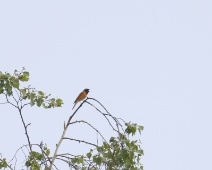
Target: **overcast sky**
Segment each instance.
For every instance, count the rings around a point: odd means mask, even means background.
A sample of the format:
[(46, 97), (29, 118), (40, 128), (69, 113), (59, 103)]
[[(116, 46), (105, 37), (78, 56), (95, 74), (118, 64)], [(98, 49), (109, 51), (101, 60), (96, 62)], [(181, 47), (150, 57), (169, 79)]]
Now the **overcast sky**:
[[(40, 0), (32, 1), (22, 0), (16, 1), (0, 0), (0, 71), (12, 72), (16, 69), (20, 70), (24, 66), (30, 73), (30, 84), (34, 87), (47, 93), (51, 93), (53, 97), (63, 98), (65, 105), (61, 108), (47, 110), (40, 108), (25, 108), (24, 115), (26, 122), (32, 125), (28, 128), (32, 143), (39, 143), (42, 139), (53, 152), (63, 129), (63, 123), (72, 112), (73, 102), (78, 94), (85, 88), (90, 88), (89, 96), (100, 100), (113, 115), (117, 116), (144, 126), (144, 131), (140, 137), (145, 154), (142, 160), (145, 170), (211, 170), (212, 137), (211, 133), (212, 125), (212, 82), (211, 78), (212, 70), (212, 0), (150, 0), (146, 1), (142, 0), (127, 1), (123, 0), (109, 0), (105, 1), (91, 0), (80, 0), (76, 1), (68, 0)], [(0, 105), (1, 125), (0, 151), (8, 160), (13, 155), (18, 147), (27, 142), (21, 120), (16, 110), (8, 105)], [(97, 127), (108, 137), (112, 135), (106, 122), (96, 111), (86, 104), (74, 119), (84, 119), (92, 123)], [(95, 140), (96, 134), (87, 128), (79, 126), (70, 130), (67, 135), (82, 139)], [(84, 145), (80, 145), (69, 141), (64, 142), (59, 152), (66, 151), (74, 153), (81, 153), (86, 150)]]

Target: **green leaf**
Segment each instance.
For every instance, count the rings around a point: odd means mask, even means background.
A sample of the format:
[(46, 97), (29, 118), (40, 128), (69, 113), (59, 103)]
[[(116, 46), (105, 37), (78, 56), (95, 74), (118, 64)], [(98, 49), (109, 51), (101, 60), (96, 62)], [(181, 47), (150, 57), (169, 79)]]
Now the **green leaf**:
[(36, 94), (35, 93), (31, 93), (30, 96), (30, 102), (31, 100), (30, 104), (32, 107), (35, 103)]
[(79, 158), (77, 162), (78, 164), (82, 164), (84, 161), (83, 155), (81, 158)]
[(27, 98), (26, 89), (25, 87), (24, 89), (20, 89), (21, 95), (22, 93), (22, 98), (25, 99)]
[(25, 163), (26, 166), (29, 167), (31, 166), (31, 163), (28, 159)]
[(12, 87), (7, 79), (5, 86), (5, 90), (9, 97), (12, 93)]
[(1, 95), (4, 91), (4, 89), (0, 89), (0, 93)]
[(138, 130), (141, 135), (141, 131), (143, 131), (144, 127), (142, 126), (138, 126)]
[(89, 152), (85, 155), (90, 159), (91, 158), (92, 154), (93, 153)]
[(31, 93), (30, 96), (30, 100), (34, 100), (36, 96), (36, 94), (35, 93)]
[(74, 164), (77, 163), (78, 159), (79, 158), (74, 158), (72, 160), (71, 158), (71, 162)]
[(97, 151), (99, 152), (103, 152), (103, 148), (101, 147), (97, 147)]
[(29, 76), (29, 72), (25, 71), (23, 73), (24, 76)]
[[(19, 89), (19, 80), (14, 78), (13, 76), (10, 80), (11, 80), (11, 84), (14, 88)], [(12, 80), (12, 78), (13, 78), (13, 79)]]
[(46, 155), (49, 156), (50, 152), (50, 150), (48, 148), (46, 151)]
[(37, 159), (37, 160), (41, 160), (42, 158), (42, 154), (41, 154), (37, 152), (33, 151), (32, 150), (31, 155)]
[(57, 107), (61, 107), (63, 103), (62, 99), (57, 99), (56, 101), (56, 105)]
[(110, 142), (114, 142), (115, 138), (116, 137), (111, 137), (110, 140)]
[(53, 98), (51, 99), (50, 100), (53, 105), (55, 102), (55, 98)]
[(38, 97), (37, 98), (37, 106), (40, 107), (41, 106), (43, 102), (42, 98)]
[(42, 91), (38, 91), (38, 93), (40, 96), (44, 96), (44, 93)]
[(8, 73), (7, 73), (4, 75), (6, 79), (10, 78), (12, 76)]
[(136, 152), (140, 155), (144, 155), (144, 153), (142, 149), (141, 149), (137, 151)]
[(101, 165), (102, 161), (102, 157), (97, 157), (96, 160), (97, 165)]
[(97, 165), (101, 165), (102, 161), (102, 157), (98, 156), (93, 156), (93, 160)]
[(4, 81), (5, 80), (1, 80), (0, 83), (0, 88), (3, 88), (5, 86)]
[(21, 75), (19, 78), (21, 81), (26, 82), (30, 79), (29, 78), (27, 75)]
[(0, 163), (0, 169), (3, 168), (7, 168), (8, 165), (5, 159), (3, 159)]
[(48, 106), (44, 103), (41, 105), (46, 109), (48, 109)]
[(104, 149), (109, 149), (110, 147), (108, 146), (110, 145), (105, 142), (103, 142), (103, 145)]

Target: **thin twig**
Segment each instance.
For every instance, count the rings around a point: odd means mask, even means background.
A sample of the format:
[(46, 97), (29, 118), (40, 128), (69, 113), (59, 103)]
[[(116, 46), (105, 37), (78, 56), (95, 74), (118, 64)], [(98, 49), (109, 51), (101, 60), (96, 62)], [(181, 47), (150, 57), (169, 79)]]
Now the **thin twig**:
[(77, 139), (64, 137), (63, 139), (66, 139), (76, 141), (80, 143), (83, 142), (81, 143), (85, 143), (93, 146), (98, 147), (97, 145), (83, 140), (79, 140)]
[(12, 103), (9, 101), (7, 94), (4, 93), (5, 96), (8, 103), (17, 108), (19, 107), (17, 106), (16, 106)]
[(119, 131), (115, 129), (109, 120), (105, 115), (104, 113), (100, 111), (97, 107), (90, 103), (90, 102), (87, 101), (85, 102), (92, 106), (106, 118), (112, 129), (118, 133), (119, 133)]
[(7, 104), (9, 102), (3, 102), (5, 103), (0, 103), (1, 104)]
[[(14, 88), (19, 100), (18, 101), (19, 103), (20, 99), (20, 94), (19, 96), (18, 92), (16, 88)], [(19, 92), (21, 95), (20, 89)]]
[(28, 144), (26, 145), (24, 145), (18, 148), (13, 157), (9, 162), (9, 163), (12, 162), (19, 150), (20, 150), (24, 147), (26, 147), (27, 149)]
[(77, 123), (84, 123), (88, 125), (96, 131), (102, 138), (106, 143), (107, 141), (106, 140), (100, 132), (93, 126), (89, 123), (83, 120), (79, 120), (81, 121), (77, 121), (70, 123), (69, 124), (69, 125)]
[(123, 119), (114, 117), (113, 115), (109, 113), (109, 112), (103, 104), (96, 99), (94, 98), (89, 98), (87, 99), (93, 100), (100, 104), (107, 113), (108, 114), (103, 114), (106, 115), (107, 115), (113, 118), (113, 119), (116, 123), (116, 125), (119, 132), (119, 125), (122, 129), (124, 133), (124, 130), (121, 123), (117, 120), (119, 119), (123, 121), (124, 123), (125, 121)]
[(27, 103), (20, 107), (22, 108), (26, 107), (24, 106), (31, 104), (29, 103), (31, 102)]
[(62, 161), (68, 164), (70, 168), (71, 165), (75, 170), (79, 170), (78, 169), (75, 165), (71, 164), (72, 163), (68, 161), (61, 158), (55, 158)]
[(22, 113), (20, 108), (19, 107), (19, 112), (22, 122), (24, 126), (26, 137), (27, 135), (27, 139), (29, 146), (31, 152), (32, 150), (32, 148), (29, 136), (27, 130), (27, 126), (31, 124), (26, 125), (23, 118)]
[(112, 117), (114, 120), (115, 121), (121, 126), (122, 126), (120, 122), (116, 120), (118, 119), (111, 114), (109, 112), (103, 104), (97, 100), (93, 98), (87, 98), (93, 100), (100, 104), (104, 109), (110, 117)]
[(12, 96), (18, 107), (18, 101), (14, 96), (12, 92)]
[(7, 103), (11, 104), (12, 105), (18, 109), (19, 111), (20, 116), (23, 124), (24, 125), (25, 133), (26, 134), (28, 143), (31, 151), (32, 151), (32, 148), (30, 142), (29, 136), (27, 130), (27, 126), (31, 124), (26, 125), (23, 118), (22, 113), (22, 108), (19, 108), (18, 103), (18, 102), (14, 97), (13, 95), (12, 95), (17, 104), (17, 106), (16, 106), (12, 103), (9, 101), (7, 94), (4, 93), (5, 97), (6, 97)]

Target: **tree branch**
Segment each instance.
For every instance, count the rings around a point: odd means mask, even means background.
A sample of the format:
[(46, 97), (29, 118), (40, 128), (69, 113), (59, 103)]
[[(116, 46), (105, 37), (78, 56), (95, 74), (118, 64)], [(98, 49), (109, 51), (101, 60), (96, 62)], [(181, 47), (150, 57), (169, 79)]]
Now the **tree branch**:
[(123, 119), (114, 117), (113, 115), (109, 113), (109, 112), (103, 104), (94, 98), (88, 98), (88, 99), (96, 101), (99, 105), (100, 104), (107, 113), (108, 114), (102, 113), (106, 116), (107, 115), (111, 117), (116, 123), (116, 125), (119, 132), (119, 125), (123, 131), (124, 131), (124, 130), (121, 123), (117, 120), (119, 119), (123, 121), (124, 123), (125, 121)]
[(77, 112), (82, 106), (85, 102), (85, 101), (88, 99), (84, 100), (74, 112), (69, 118), (67, 123), (64, 127), (64, 129), (60, 139), (58, 143), (57, 145), (56, 143), (56, 148), (54, 154), (52, 158), (52, 161), (50, 165), (50, 169), (52, 169), (53, 164), (57, 156), (57, 153), (60, 146), (63, 140), (69, 125), (69, 124), (74, 116)]
[(89, 102), (87, 101), (85, 102), (92, 106), (106, 118), (112, 129), (118, 133), (120, 132), (114, 128), (110, 121), (105, 114), (101, 111), (95, 106)]
[(29, 102), (30, 103), (26, 103), (21, 106), (21, 108), (23, 108), (31, 103)]
[(75, 165), (72, 164), (68, 161), (61, 158), (55, 158), (62, 161), (68, 164), (69, 166), (70, 168), (70, 166), (74, 168), (75, 170), (79, 170), (78, 169)]
[(18, 107), (18, 105), (19, 101), (17, 100), (16, 99), (13, 94), (12, 92), (12, 96)]
[(27, 135), (27, 139), (29, 146), (31, 152), (32, 150), (32, 146), (31, 145), (29, 136), (27, 130), (28, 125), (31, 125), (29, 124), (26, 125), (23, 118), (22, 113), (20, 107), (19, 110), (18, 108), (19, 112), (22, 122), (24, 126), (25, 132), (26, 137)]
[(8, 103), (17, 108), (19, 107), (17, 106), (16, 106), (12, 103), (9, 101), (7, 94), (4, 93), (4, 94), (6, 98), (7, 102)]
[(69, 124), (69, 125), (77, 123), (84, 123), (88, 125), (92, 128), (101, 136), (103, 140), (107, 143), (107, 142), (103, 135), (93, 126), (89, 123), (83, 120), (79, 121), (77, 121), (70, 123)]
[(1, 104), (7, 104), (9, 102), (2, 102), (4, 103), (0, 103)]
[(93, 146), (98, 147), (98, 146), (92, 143), (82, 140), (75, 139), (71, 138), (64, 137), (63, 139), (66, 139), (76, 141), (80, 143), (82, 142), (83, 143), (88, 144)]
[(31, 125), (29, 124), (26, 125), (23, 118), (22, 111), (21, 109), (23, 108), (19, 108), (18, 103), (18, 101), (14, 98), (13, 94), (12, 96), (16, 102), (17, 104), (17, 106), (10, 102), (8, 98), (7, 94), (4, 93), (5, 97), (6, 97), (7, 103), (8, 103), (15, 107), (19, 110), (19, 112), (22, 122), (24, 126), (25, 132), (26, 137), (27, 135), (27, 139), (31, 152), (32, 150), (32, 146), (31, 148), (30, 140), (27, 130), (28, 125)]

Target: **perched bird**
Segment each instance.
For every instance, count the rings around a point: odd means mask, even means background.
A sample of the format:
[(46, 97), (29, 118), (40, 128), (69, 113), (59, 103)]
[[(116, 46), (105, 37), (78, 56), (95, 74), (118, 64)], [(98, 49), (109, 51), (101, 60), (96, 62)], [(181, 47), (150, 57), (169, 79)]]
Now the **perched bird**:
[(73, 108), (71, 109), (73, 110), (76, 104), (81, 101), (85, 99), (86, 98), (88, 93), (89, 93), (89, 89), (84, 89), (78, 96), (76, 99), (73, 104), (74, 104)]

